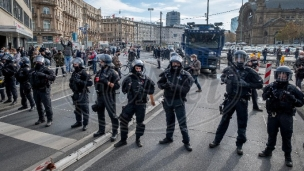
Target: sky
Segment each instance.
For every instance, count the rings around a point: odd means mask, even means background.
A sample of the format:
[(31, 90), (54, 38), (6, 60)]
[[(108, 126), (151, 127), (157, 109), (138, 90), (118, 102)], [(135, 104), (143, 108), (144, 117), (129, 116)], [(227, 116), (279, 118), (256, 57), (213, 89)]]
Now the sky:
[[(162, 17), (164, 24), (166, 17), (166, 13), (174, 10), (180, 12), (181, 24), (185, 24), (188, 22), (194, 22), (198, 24), (206, 24), (206, 18), (201, 16), (205, 16), (205, 13), (207, 13), (207, 0), (83, 0), (96, 8), (101, 8), (102, 16), (111, 16), (114, 14), (118, 17), (123, 17), (134, 18), (134, 21), (143, 21), (150, 22), (150, 13), (147, 8), (155, 8), (151, 13), (151, 22), (159, 22), (160, 18), (160, 12), (163, 13)], [(239, 10), (242, 4), (242, 0), (210, 0), (209, 5), (209, 16), (209, 23), (223, 22), (223, 28), (230, 31), (230, 25), (231, 19), (239, 15)], [(221, 13), (223, 12), (228, 12), (223, 14), (213, 15), (211, 14)], [(244, 0), (244, 3), (249, 1), (248, 0)], [(119, 15), (119, 10), (121, 12)]]

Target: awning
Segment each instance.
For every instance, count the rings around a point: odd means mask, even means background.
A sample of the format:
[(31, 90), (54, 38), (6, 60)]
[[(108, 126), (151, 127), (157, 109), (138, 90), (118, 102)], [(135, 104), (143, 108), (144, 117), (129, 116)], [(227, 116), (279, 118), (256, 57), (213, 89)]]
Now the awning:
[(13, 26), (0, 26), (0, 35), (8, 36), (10, 35), (14, 37), (18, 37), (17, 36), (21, 37), (28, 38), (32, 39), (33, 37), (33, 33), (26, 31), (23, 27)]

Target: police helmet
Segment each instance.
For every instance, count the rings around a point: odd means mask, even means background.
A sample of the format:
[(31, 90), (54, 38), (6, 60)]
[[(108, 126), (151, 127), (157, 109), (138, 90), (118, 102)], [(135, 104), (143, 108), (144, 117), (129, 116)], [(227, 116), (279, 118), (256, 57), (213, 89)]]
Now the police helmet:
[(46, 50), (46, 48), (45, 47), (41, 47), (39, 50), (40, 54), (41, 52), (45, 52)]
[(174, 56), (178, 56), (178, 53), (174, 52), (173, 51), (170, 55), (171, 57)]
[(75, 65), (73, 64), (78, 64), (80, 68), (81, 67), (82, 68), (84, 64), (84, 63), (83, 59), (82, 59), (78, 57), (76, 57), (76, 58), (72, 60), (72, 64)]
[(46, 58), (45, 57), (44, 65), (47, 67), (49, 67), (51, 64), (50, 60)]
[(244, 65), (247, 60), (248, 55), (247, 54), (245, 51), (241, 50), (237, 50), (234, 54), (234, 62), (236, 65), (236, 67), (240, 69), (244, 67)]
[(20, 66), (30, 66), (30, 64), (31, 66), (30, 61), (28, 57), (22, 57), (20, 61)]
[(39, 55), (35, 57), (33, 61), (33, 63), (40, 62), (43, 64), (44, 64), (45, 60), (45, 58), (43, 56)]
[(12, 55), (8, 53), (4, 53), (4, 56), (3, 54), (2, 60), (11, 61), (13, 61), (13, 59)]
[(106, 65), (110, 66), (112, 63), (112, 57), (110, 55), (106, 54), (100, 54), (98, 55), (97, 56), (97, 60), (98, 62), (103, 61)]
[(170, 63), (175, 62), (179, 62), (181, 65), (183, 61), (182, 57), (177, 54), (174, 55), (171, 55), (170, 62)]
[(142, 67), (141, 68), (141, 72), (143, 72), (144, 68), (144, 64), (142, 60), (134, 60), (132, 64), (132, 72), (135, 73), (136, 72), (135, 67), (136, 66)]
[(277, 68), (274, 72), (274, 77), (277, 82), (283, 82), (281, 83), (288, 82), (290, 80), (291, 80), (293, 73), (289, 67), (285, 66), (281, 66)]

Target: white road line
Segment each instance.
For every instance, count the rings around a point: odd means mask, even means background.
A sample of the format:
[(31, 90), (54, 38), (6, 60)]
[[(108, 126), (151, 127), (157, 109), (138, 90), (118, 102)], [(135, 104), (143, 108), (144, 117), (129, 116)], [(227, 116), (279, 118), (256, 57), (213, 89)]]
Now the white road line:
[[(21, 110), (7, 115), (3, 116), (0, 117), (0, 119), (1, 119), (14, 115), (25, 111), (29, 109), (24, 109), (26, 110)], [(69, 94), (67, 95), (62, 97), (52, 100), (52, 102), (55, 101), (62, 99), (68, 96), (72, 95), (73, 94)]]
[(55, 135), (37, 131), (30, 129), (2, 122), (0, 122), (0, 134), (24, 141), (35, 144), (50, 148), (57, 150), (59, 150), (77, 141), (77, 140), (69, 138), (67, 138)]
[[(102, 152), (84, 164), (74, 171), (83, 171), (90, 167), (99, 160), (103, 157), (109, 153), (113, 150), (115, 149), (114, 144), (112, 144), (112, 145)], [(161, 108), (150, 117), (146, 120), (145, 119), (144, 124), (146, 124), (156, 117), (159, 114), (163, 111), (164, 111), (163, 108)], [(130, 137), (134, 135), (135, 133), (135, 129), (129, 133), (128, 136)]]

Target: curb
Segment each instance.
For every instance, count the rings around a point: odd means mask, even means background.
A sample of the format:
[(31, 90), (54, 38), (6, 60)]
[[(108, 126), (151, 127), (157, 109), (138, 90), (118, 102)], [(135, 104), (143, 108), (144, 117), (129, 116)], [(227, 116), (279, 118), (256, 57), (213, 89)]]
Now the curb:
[[(304, 120), (304, 110), (301, 106), (300, 108), (296, 108), (296, 110), (300, 117)], [(303, 111), (301, 111), (301, 108), (302, 110), (303, 110)]]
[[(79, 160), (93, 151), (107, 142), (111, 141), (110, 140), (111, 134), (112, 133), (108, 132), (106, 134), (98, 138), (83, 146), (74, 152), (56, 162), (55, 163), (56, 169), (54, 170), (59, 171), (63, 170)], [(155, 106), (151, 106), (147, 107), (146, 115), (148, 114), (161, 105), (162, 96), (163, 94), (163, 90), (160, 90), (155, 96), (154, 98), (158, 100), (155, 100)], [(129, 127), (135, 124), (137, 122), (130, 122)], [(148, 120), (151, 116), (150, 117), (145, 119), (146, 120)], [(119, 136), (120, 132), (120, 130), (118, 133)]]

